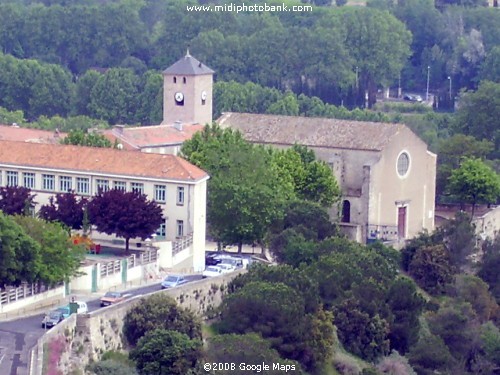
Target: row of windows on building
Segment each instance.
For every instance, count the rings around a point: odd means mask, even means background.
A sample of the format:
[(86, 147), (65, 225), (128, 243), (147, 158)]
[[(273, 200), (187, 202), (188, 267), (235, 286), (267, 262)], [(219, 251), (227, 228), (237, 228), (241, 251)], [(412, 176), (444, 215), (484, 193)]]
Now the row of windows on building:
[[(84, 177), (75, 177), (75, 187), (73, 177), (67, 176), (58, 176), (58, 189), (56, 189), (56, 176), (49, 174), (41, 174), (42, 182), (41, 189), (45, 191), (56, 192), (54, 191), (65, 192), (69, 192), (74, 191), (78, 194), (85, 195), (90, 195), (90, 178)], [(31, 172), (23, 172), (21, 176), (19, 172), (15, 171), (6, 171), (6, 186), (23, 186), (30, 189), (35, 189), (36, 183), (36, 174)], [(107, 191), (112, 188), (115, 189), (127, 190), (127, 182), (123, 181), (112, 181), (105, 179), (96, 179), (96, 190)], [(160, 203), (165, 203), (167, 198), (167, 189), (166, 185), (158, 185), (154, 184), (154, 200)], [(183, 205), (185, 198), (185, 192), (184, 187), (177, 186), (176, 204)], [(130, 190), (144, 195), (144, 184), (137, 182), (130, 182)], [(2, 184), (0, 177), (0, 185)]]
[[(183, 237), (184, 235), (184, 221), (182, 220), (177, 220), (176, 223), (176, 237)], [(158, 238), (165, 238), (166, 236), (166, 223), (162, 223), (156, 232), (157, 239)]]

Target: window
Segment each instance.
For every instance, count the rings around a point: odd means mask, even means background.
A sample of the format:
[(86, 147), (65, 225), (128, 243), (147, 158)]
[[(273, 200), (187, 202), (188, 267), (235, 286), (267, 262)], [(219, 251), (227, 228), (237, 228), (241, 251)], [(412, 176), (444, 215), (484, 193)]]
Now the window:
[(184, 203), (184, 187), (177, 187), (177, 205), (183, 205)]
[(6, 174), (6, 185), (9, 186), (17, 186), (18, 184), (18, 172), (14, 171), (7, 171)]
[(122, 181), (114, 181), (113, 184), (113, 188), (117, 190), (121, 190), (126, 191), (126, 182)]
[(164, 221), (160, 226), (156, 232), (157, 239), (158, 238), (165, 238), (166, 234), (166, 224)]
[(184, 224), (183, 220), (177, 220), (177, 227), (176, 236), (179, 237), (183, 237), (184, 235)]
[(59, 180), (60, 184), (60, 191), (64, 192), (68, 192), (72, 190), (72, 177), (66, 176), (60, 176)]
[(43, 174), (42, 177), (42, 188), (43, 190), (54, 191), (55, 189), (55, 176), (53, 175), (49, 175)]
[(166, 202), (166, 186), (164, 185), (155, 185), (154, 188), (155, 188), (154, 199), (155, 201), (160, 202)]
[(404, 152), (402, 152), (399, 156), (397, 160), (397, 171), (400, 177), (402, 177), (406, 176), (409, 170), (410, 162), (410, 158), (408, 153)]
[(176, 83), (177, 81), (176, 77), (173, 77), (173, 83)]
[(131, 183), (131, 190), (134, 192), (141, 194), (143, 194), (144, 189), (144, 185), (141, 183), (133, 183), (135, 182)]
[(90, 192), (89, 185), (90, 187), (89, 178), (77, 177), (76, 180), (76, 189), (78, 194), (89, 194)]
[(34, 189), (35, 187), (35, 173), (25, 172), (27, 173), (23, 173), (24, 187), (31, 189)]
[(108, 180), (100, 179), (96, 179), (96, 185), (98, 193), (100, 191), (105, 192), (109, 190), (109, 182)]
[(183, 83), (185, 84), (187, 82), (186, 77), (183, 77)]

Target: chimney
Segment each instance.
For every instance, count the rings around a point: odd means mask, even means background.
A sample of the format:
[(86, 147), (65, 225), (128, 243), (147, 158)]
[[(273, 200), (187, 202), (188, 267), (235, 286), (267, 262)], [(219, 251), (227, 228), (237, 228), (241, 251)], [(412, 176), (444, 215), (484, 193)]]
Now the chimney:
[(114, 130), (115, 128), (118, 134), (123, 134), (123, 130), (125, 126), (123, 125), (114, 125)]
[(183, 126), (181, 122), (182, 121), (175, 121), (174, 124), (174, 128), (178, 130), (178, 131), (182, 131), (183, 130)]

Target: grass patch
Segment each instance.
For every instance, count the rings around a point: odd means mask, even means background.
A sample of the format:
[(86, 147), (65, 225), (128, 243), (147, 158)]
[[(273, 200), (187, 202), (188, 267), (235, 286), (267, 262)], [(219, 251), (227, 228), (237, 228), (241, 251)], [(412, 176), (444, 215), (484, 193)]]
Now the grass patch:
[(203, 323), (202, 326), (202, 336), (204, 339), (208, 339), (218, 334), (218, 333), (215, 326), (213, 324), (209, 324)]

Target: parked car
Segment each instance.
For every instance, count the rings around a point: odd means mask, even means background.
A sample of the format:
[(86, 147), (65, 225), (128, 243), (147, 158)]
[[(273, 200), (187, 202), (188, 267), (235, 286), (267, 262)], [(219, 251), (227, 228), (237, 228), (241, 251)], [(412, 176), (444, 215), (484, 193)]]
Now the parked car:
[(222, 274), (222, 269), (218, 266), (209, 266), (207, 267), (206, 268), (204, 272), (203, 270), (202, 276), (203, 278), (212, 277), (218, 276)]
[(100, 303), (101, 307), (107, 306), (118, 303), (124, 300), (125, 298), (123, 294), (119, 292), (108, 292), (100, 299)]
[(183, 284), (187, 282), (187, 281), (183, 276), (177, 275), (168, 275), (161, 283), (161, 288), (163, 289), (176, 287)]
[(414, 102), (422, 102), (423, 100), (421, 96), (420, 95), (406, 94), (405, 94), (403, 98), (404, 100)]
[(221, 260), (217, 258), (217, 253), (207, 253), (205, 257), (205, 264), (208, 266), (220, 264)]
[(220, 264), (228, 264), (234, 266), (236, 269), (247, 268), (249, 264), (249, 260), (244, 258), (242, 258), (230, 257), (232, 258), (228, 258), (222, 259)]
[(76, 313), (79, 314), (84, 314), (88, 313), (88, 307), (86, 302), (80, 301), (75, 301), (74, 304), (75, 302), (78, 306)]
[(230, 264), (225, 263), (221, 263), (216, 267), (219, 267), (222, 271), (223, 274), (228, 273), (230, 273), (236, 270), (235, 266), (234, 266)]
[(60, 311), (64, 318), (68, 318), (71, 314), (71, 311), (69, 305), (65, 305), (67, 306), (62, 306), (57, 308), (56, 311)]
[(51, 328), (53, 327), (65, 319), (65, 318), (62, 312), (58, 310), (55, 310), (50, 312), (43, 318), (42, 323), (42, 328)]

